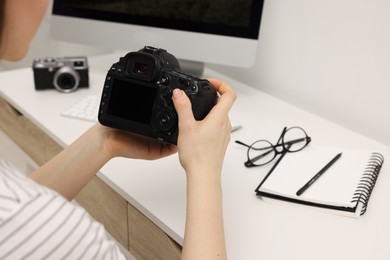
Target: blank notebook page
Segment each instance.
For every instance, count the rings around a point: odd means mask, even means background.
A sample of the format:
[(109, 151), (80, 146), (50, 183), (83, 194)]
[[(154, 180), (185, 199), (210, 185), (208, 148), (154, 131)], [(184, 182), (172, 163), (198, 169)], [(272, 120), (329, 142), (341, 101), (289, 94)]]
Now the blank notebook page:
[[(327, 147), (318, 147), (310, 145), (301, 151), (293, 153), (287, 153), (273, 172), (260, 188), (259, 191), (306, 201), (337, 206), (355, 207), (356, 203), (350, 203), (358, 186), (360, 179), (366, 168), (372, 152), (350, 150)], [(314, 183), (300, 196), (296, 196), (296, 192), (304, 185), (341, 151), (343, 155)]]

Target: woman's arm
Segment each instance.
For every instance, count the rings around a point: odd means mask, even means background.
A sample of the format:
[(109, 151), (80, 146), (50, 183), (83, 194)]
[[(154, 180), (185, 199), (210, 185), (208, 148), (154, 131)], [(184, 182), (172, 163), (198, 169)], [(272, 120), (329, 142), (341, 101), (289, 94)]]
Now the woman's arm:
[(221, 95), (220, 99), (215, 107), (213, 108), (205, 119), (201, 121), (195, 121), (192, 113), (190, 101), (182, 91), (178, 90), (174, 90), (174, 102), (179, 118), (179, 131), (178, 148), (180, 161), (187, 174), (187, 207), (186, 224), (182, 259), (226, 259), (226, 252), (224, 234), (222, 203), (221, 171), (226, 149), (230, 139), (231, 125), (228, 117), (228, 113), (236, 98), (234, 91), (224, 82), (217, 80), (209, 80), (212, 84)]
[(118, 156), (131, 158), (144, 159), (156, 159), (167, 156), (176, 152), (176, 147), (172, 145), (168, 145), (160, 143), (137, 136), (136, 136), (96, 124), (83, 134), (83, 135), (48, 162), (31, 174), (31, 178), (39, 183), (55, 190), (71, 201), (86, 185), (105, 163), (111, 159)]

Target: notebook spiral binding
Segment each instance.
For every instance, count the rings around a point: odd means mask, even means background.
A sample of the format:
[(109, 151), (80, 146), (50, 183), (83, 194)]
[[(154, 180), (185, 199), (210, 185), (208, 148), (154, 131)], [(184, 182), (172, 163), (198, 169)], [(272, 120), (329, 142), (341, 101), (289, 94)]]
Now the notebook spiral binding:
[(373, 153), (370, 158), (369, 162), (364, 172), (364, 173), (359, 182), (359, 184), (353, 196), (352, 202), (357, 204), (362, 203), (363, 206), (360, 215), (362, 215), (367, 211), (368, 202), (377, 179), (381, 168), (384, 161), (384, 157), (379, 153)]

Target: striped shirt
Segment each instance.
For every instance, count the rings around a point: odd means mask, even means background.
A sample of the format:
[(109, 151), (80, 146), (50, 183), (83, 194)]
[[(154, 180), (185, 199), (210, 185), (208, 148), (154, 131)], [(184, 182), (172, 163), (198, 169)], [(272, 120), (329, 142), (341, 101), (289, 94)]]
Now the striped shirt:
[(89, 214), (82, 208), (70, 202), (54, 191), (38, 184), (20, 173), (9, 163), (0, 159), (0, 259), (121, 259), (125, 259), (114, 242), (108, 239), (103, 226), (91, 218)]

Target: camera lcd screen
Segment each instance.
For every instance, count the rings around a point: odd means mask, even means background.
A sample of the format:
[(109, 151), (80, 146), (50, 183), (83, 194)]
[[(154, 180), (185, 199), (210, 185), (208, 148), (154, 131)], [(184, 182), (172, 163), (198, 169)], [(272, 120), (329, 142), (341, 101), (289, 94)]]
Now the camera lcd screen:
[(107, 113), (110, 115), (137, 122), (145, 124), (150, 124), (152, 117), (154, 106), (155, 101), (157, 93), (157, 88), (152, 86), (147, 86), (125, 81), (114, 79), (114, 80), (110, 97), (110, 101), (108, 103)]

